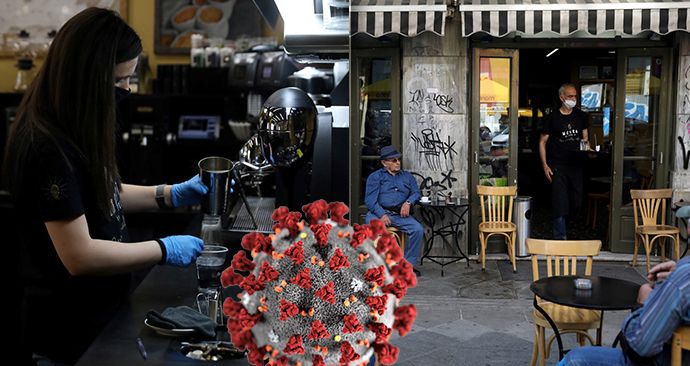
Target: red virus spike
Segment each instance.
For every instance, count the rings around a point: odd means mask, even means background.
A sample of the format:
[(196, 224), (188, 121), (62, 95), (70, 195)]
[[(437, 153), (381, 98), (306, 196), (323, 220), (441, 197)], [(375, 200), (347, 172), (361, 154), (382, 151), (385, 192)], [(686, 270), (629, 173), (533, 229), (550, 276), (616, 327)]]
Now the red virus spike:
[(280, 206), (274, 210), (271, 217), (273, 221), (278, 222), (280, 222), (284, 220), (289, 212), (289, 209), (285, 206)]
[(263, 290), (265, 288), (265, 284), (261, 281), (256, 278), (254, 274), (250, 274), (240, 283), (240, 287), (242, 287), (251, 296), (254, 292)]
[(325, 200), (321, 199), (308, 204), (303, 206), (302, 209), (307, 219), (310, 224), (317, 224), (321, 221), (326, 219), (327, 215), (328, 205)]
[(391, 269), (390, 273), (395, 279), (399, 278), (407, 284), (408, 288), (415, 287), (417, 283), (416, 275), (413, 272), (413, 267), (408, 261), (404, 260), (399, 262), (396, 266)]
[(255, 366), (263, 366), (263, 362), (265, 354), (265, 350), (264, 352), (262, 347), (262, 349), (258, 349), (255, 344), (252, 344), (252, 347), (247, 347), (248, 353), (248, 359), (249, 363)]
[(355, 351), (348, 341), (343, 341), (341, 344), (341, 356), (339, 360), (340, 365), (347, 365), (351, 362), (356, 360), (360, 358), (360, 357)]
[(383, 254), (389, 251), (392, 246), (397, 245), (393, 236), (390, 234), (386, 232), (386, 233), (382, 234), (380, 238), (378, 240), (376, 245), (376, 249), (379, 254)]
[(380, 266), (372, 268), (371, 268), (366, 271), (364, 275), (365, 280), (368, 282), (374, 283), (378, 286), (383, 286), (385, 278), (384, 275), (384, 266)]
[(280, 299), (280, 314), (279, 318), (282, 322), (298, 314), (299, 313), (299, 309), (298, 308), (295, 304), (284, 299)]
[(345, 256), (340, 248), (336, 248), (333, 256), (329, 261), (329, 267), (333, 272), (342, 268), (349, 268), (351, 265), (347, 257)]
[(390, 247), (385, 256), (388, 263), (389, 262), (400, 263), (403, 259), (403, 253), (399, 246), (395, 243), (394, 245)]
[(304, 354), (305, 350), (303, 344), (302, 336), (296, 334), (289, 338), (288, 342), (283, 351), (284, 353), (289, 355), (298, 354)]
[(401, 336), (405, 336), (409, 332), (416, 317), (417, 313), (415, 305), (412, 304), (408, 305), (399, 307), (394, 310), (395, 322), (394, 320), (393, 328), (397, 330)]
[(264, 283), (269, 282), (275, 281), (276, 280), (280, 277), (280, 273), (276, 270), (275, 270), (267, 261), (262, 263), (260, 270), (259, 281)]
[(393, 282), (383, 287), (382, 290), (385, 293), (393, 294), (396, 298), (401, 299), (405, 296), (407, 289), (407, 285), (405, 281), (400, 278), (396, 278)]
[(305, 289), (311, 289), (312, 285), (310, 275), (310, 268), (306, 267), (301, 271), (294, 277), (290, 280), (290, 282), (299, 286)]
[(330, 212), (330, 216), (331, 220), (335, 222), (340, 226), (346, 226), (350, 221), (343, 217), (348, 214), (349, 208), (342, 202), (332, 202), (327, 206)]
[(243, 276), (239, 274), (235, 273), (232, 267), (229, 267), (223, 271), (221, 275), (221, 284), (225, 287), (227, 287), (233, 285), (238, 285), (244, 280), (244, 276)]
[(288, 248), (285, 252), (286, 255), (293, 260), (294, 263), (298, 265), (303, 263), (304, 259), (304, 253), (303, 242), (301, 241), (297, 241), (297, 242)]
[(354, 232), (351, 239), (350, 243), (352, 247), (356, 248), (360, 245), (371, 236), (371, 231), (368, 226), (355, 224), (354, 227)]
[(381, 365), (392, 365), (397, 361), (399, 352), (398, 348), (388, 343), (374, 345), (375, 351), (377, 355), (377, 359)]
[(233, 257), (231, 264), (232, 268), (238, 271), (250, 271), (255, 268), (255, 264), (251, 260), (247, 258), (246, 254), (243, 250), (239, 250)]
[(371, 236), (369, 237), (373, 240), (376, 237), (381, 235), (387, 231), (385, 225), (382, 221), (378, 219), (375, 219), (371, 221), (370, 220), (369, 227), (371, 231)]
[(363, 331), (364, 329), (362, 325), (357, 318), (356, 314), (351, 313), (343, 316), (343, 320), (344, 324), (342, 330), (343, 333), (354, 333)]
[(308, 336), (309, 341), (310, 340), (316, 340), (320, 339), (329, 338), (330, 334), (320, 320), (316, 320), (312, 323), (310, 332)]
[(312, 362), (313, 366), (326, 366), (322, 356), (320, 355), (313, 355), (312, 358)]
[(376, 334), (376, 338), (375, 343), (380, 344), (386, 343), (391, 334), (392, 330), (382, 323), (370, 323), (366, 326)]
[(387, 301), (387, 295), (382, 295), (384, 296), (370, 296), (365, 299), (365, 303), (373, 310), (377, 312), (379, 315), (383, 315), (385, 313)]
[(327, 224), (316, 224), (310, 226), (310, 227), (319, 246), (324, 247), (328, 244), (328, 235), (332, 227), (331, 225)]
[(242, 247), (246, 250), (254, 252), (263, 252), (270, 253), (272, 249), (271, 243), (271, 239), (262, 234), (257, 232), (253, 232), (245, 235), (242, 239)]
[(243, 308), (242, 304), (233, 300), (229, 297), (224, 300), (223, 307), (223, 311), (225, 315), (233, 318), (237, 316)]
[(327, 284), (320, 289), (315, 292), (315, 296), (316, 296), (327, 302), (331, 304), (335, 304), (334, 287), (334, 282), (330, 280)]

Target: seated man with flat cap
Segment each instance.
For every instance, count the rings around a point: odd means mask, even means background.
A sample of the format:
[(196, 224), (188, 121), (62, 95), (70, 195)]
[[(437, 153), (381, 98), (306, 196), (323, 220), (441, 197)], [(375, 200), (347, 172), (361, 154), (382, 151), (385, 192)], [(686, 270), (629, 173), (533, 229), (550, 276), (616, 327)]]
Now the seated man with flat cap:
[[(392, 226), (408, 235), (408, 239), (404, 251), (404, 257), (411, 265), (416, 266), (421, 253), (421, 244), (424, 232), (424, 228), (411, 214), (412, 207), (419, 199), (421, 195), (415, 178), (408, 172), (401, 169), (401, 155), (394, 146), (386, 146), (381, 149), (380, 161), (384, 167), (373, 172), (367, 179), (365, 197), (365, 202), (369, 211), (366, 216), (366, 224), (375, 219), (379, 219), (387, 226)], [(414, 267), (414, 272), (418, 277), (422, 274)]]

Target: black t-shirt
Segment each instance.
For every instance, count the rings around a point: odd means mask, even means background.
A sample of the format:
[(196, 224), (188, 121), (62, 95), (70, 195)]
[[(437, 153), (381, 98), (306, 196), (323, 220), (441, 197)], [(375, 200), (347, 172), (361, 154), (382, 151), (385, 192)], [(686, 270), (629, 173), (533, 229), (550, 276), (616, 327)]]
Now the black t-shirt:
[(69, 220), (85, 214), (91, 238), (127, 242), (128, 236), (119, 194), (116, 188), (110, 203), (111, 210), (106, 217), (97, 207), (96, 197), (89, 181), (85, 165), (76, 152), (69, 144), (60, 143), (65, 155), (60, 152), (52, 141), (46, 138), (37, 138), (26, 157), (22, 159), (21, 176), (12, 191), (19, 223), (22, 281), (24, 288), (22, 311), (23, 340), (32, 352), (66, 363), (75, 363), (91, 342), (113, 316), (117, 308), (127, 296), (130, 282), (130, 274), (95, 276), (72, 276), (61, 262), (45, 227), (46, 221)]
[(563, 115), (558, 108), (548, 116), (545, 120), (542, 134), (549, 135), (547, 143), (547, 164), (552, 165), (581, 166), (583, 162), (583, 155), (580, 151), (580, 141), (583, 137), (583, 130), (588, 128), (588, 118), (586, 113), (578, 109), (573, 109), (569, 115)]

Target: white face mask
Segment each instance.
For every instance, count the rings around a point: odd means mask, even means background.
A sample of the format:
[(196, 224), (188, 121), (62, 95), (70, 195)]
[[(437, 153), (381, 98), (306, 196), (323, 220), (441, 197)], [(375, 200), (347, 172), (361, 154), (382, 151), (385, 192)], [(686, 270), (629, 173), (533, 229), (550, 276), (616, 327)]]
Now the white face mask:
[(567, 108), (572, 109), (576, 106), (576, 101), (568, 99), (563, 102), (563, 103)]

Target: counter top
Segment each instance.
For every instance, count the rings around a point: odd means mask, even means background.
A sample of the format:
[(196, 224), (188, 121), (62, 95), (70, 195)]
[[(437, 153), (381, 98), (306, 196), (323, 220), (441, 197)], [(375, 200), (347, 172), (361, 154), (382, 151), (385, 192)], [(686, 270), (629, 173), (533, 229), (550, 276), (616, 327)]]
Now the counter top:
[[(143, 324), (147, 312), (151, 309), (161, 311), (168, 307), (184, 305), (192, 306), (197, 292), (196, 269), (193, 265), (187, 268), (180, 268), (168, 266), (155, 266), (149, 273), (108, 325), (92, 344), (76, 365), (83, 366), (98, 365), (102, 366), (145, 365), (249, 365), (245, 358), (210, 362), (189, 359), (179, 352), (180, 342), (190, 339), (162, 336)], [(136, 337), (141, 337), (149, 359), (144, 360), (137, 349)], [(217, 331), (218, 339), (228, 340), (227, 332)]]

